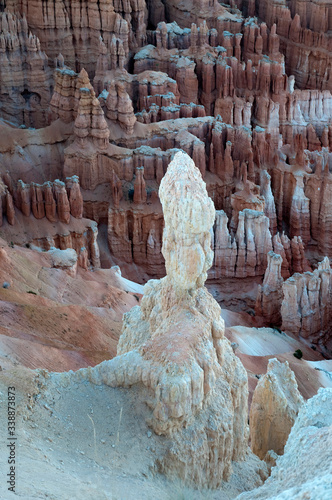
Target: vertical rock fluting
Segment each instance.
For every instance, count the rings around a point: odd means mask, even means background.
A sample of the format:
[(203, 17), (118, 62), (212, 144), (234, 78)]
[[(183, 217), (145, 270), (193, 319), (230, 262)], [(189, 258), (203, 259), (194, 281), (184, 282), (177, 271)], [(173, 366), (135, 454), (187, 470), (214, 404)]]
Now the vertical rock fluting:
[(331, 271), (329, 260), (327, 257), (319, 264), (317, 269), (312, 272), (306, 272), (302, 274), (296, 273), (283, 283), (283, 299), (281, 308), (282, 324), (282, 329), (287, 332), (307, 338), (317, 343), (324, 343), (325, 338), (331, 334), (331, 320), (332, 316), (331, 303), (332, 286)]
[(137, 167), (136, 170), (136, 176), (134, 184), (134, 192), (133, 199), (134, 203), (139, 204), (145, 203), (147, 198), (147, 195), (145, 182), (144, 177), (144, 167)]
[(120, 81), (116, 83), (113, 81), (109, 88), (108, 95), (106, 99), (106, 117), (112, 121), (119, 123), (121, 127), (128, 135), (132, 135), (134, 130), (134, 126), (136, 122), (136, 117), (133, 109), (132, 102), (124, 86)]
[(57, 204), (57, 208), (58, 216), (60, 221), (68, 224), (70, 221), (70, 206), (66, 189), (65, 184), (59, 180), (54, 180), (54, 191)]
[(214, 222), (215, 211), (199, 171), (185, 153), (177, 153), (169, 166), (160, 186), (160, 197), (163, 207), (165, 225), (162, 250), (166, 264), (167, 276), (160, 280), (151, 280), (145, 285), (142, 303), (125, 315), (122, 334), (119, 341), (117, 357), (105, 362), (91, 370), (81, 370), (79, 376), (85, 376), (95, 383), (103, 383), (113, 386), (130, 386), (136, 383), (142, 383), (154, 394), (150, 424), (157, 434), (172, 435), (172, 443), (161, 464), (162, 470), (170, 476), (178, 475), (187, 483), (207, 487), (216, 487), (231, 475), (231, 460), (241, 460), (245, 456), (248, 440), (247, 415), (247, 377), (243, 366), (232, 350), (229, 342), (224, 336), (224, 323), (220, 316), (220, 307), (203, 286), (213, 259), (210, 230)]
[(263, 316), (268, 323), (272, 325), (277, 325), (281, 323), (281, 314), (280, 312), (282, 300), (282, 289), (283, 279), (281, 275), (282, 260), (281, 256), (271, 251), (268, 254), (268, 264), (264, 276), (263, 285), (259, 287), (255, 310), (257, 315)]
[(4, 215), (6, 215), (7, 220), (10, 225), (15, 225), (15, 209), (12, 196), (7, 187), (4, 183), (0, 177), (0, 228), (4, 222)]
[(29, 31), (26, 16), (21, 17), (9, 12), (0, 12), (0, 94), (1, 116), (16, 125), (23, 124), (28, 127), (45, 127), (48, 123), (48, 108), (51, 95), (52, 83), (52, 71), (49, 64), (47, 55), (41, 49), (39, 39)]
[[(79, 183), (78, 176), (67, 177), (65, 183), (58, 180), (46, 182), (42, 185), (37, 183), (25, 184), (21, 179), (17, 183), (17, 187), (15, 199), (15, 205), (27, 218), (32, 214), (37, 219), (41, 219), (45, 217), (51, 222), (55, 222), (59, 219), (62, 222), (69, 224), (71, 215), (80, 220), (83, 216), (83, 199)], [(56, 213), (56, 212), (58, 212), (58, 219)]]
[(66, 0), (23, 0), (19, 2), (15, 0), (7, 0), (7, 6), (9, 10), (18, 12), (26, 17), (26, 23), (30, 30), (38, 36), (42, 49), (46, 51), (49, 57), (55, 59), (61, 52), (67, 65), (75, 69), (85, 67), (90, 73), (95, 71), (98, 58), (100, 54), (100, 35), (105, 43), (110, 49), (113, 36), (122, 44), (126, 59), (129, 52), (129, 40), (134, 45), (143, 45), (146, 33), (145, 2), (140, 1), (132, 3), (118, 2), (107, 0), (92, 1), (88, 0), (75, 0), (68, 3)]
[(79, 179), (78, 176), (73, 176), (66, 179), (66, 187), (69, 192), (69, 196), (70, 212), (73, 217), (78, 218), (83, 218), (83, 199), (79, 183)]
[(249, 209), (245, 209), (238, 214), (238, 223), (235, 235), (232, 237), (227, 226), (228, 219), (224, 211), (217, 211), (214, 229), (214, 267), (211, 272), (211, 276), (216, 278), (225, 277), (234, 277), (263, 276), (266, 269), (268, 260), (267, 256), (268, 252), (272, 250), (272, 238), (269, 229), (269, 219), (261, 212)]

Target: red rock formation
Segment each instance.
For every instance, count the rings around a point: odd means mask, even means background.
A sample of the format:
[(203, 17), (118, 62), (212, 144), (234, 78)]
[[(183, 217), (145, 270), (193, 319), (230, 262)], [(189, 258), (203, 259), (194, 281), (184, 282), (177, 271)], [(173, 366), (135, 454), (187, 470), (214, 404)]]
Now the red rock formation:
[(53, 188), (51, 183), (49, 182), (48, 182), (44, 184), (44, 188), (45, 210), (45, 214), (47, 219), (51, 222), (57, 221), (56, 220), (56, 202), (53, 195)]
[[(35, 183), (31, 183), (30, 187), (31, 199), (31, 206), (32, 212), (35, 218), (40, 219), (44, 217), (45, 215), (45, 209), (43, 191), (42, 186), (39, 185)], [(22, 211), (26, 216), (27, 214), (23, 212), (23, 208)]]
[(70, 221), (70, 206), (65, 185), (66, 184), (58, 180), (54, 180), (54, 192), (57, 205), (57, 210), (58, 216), (60, 221), (68, 224)]
[(270, 222), (270, 230), (273, 236), (277, 230), (277, 224), (275, 203), (273, 195), (271, 188), (271, 177), (266, 170), (261, 171), (260, 186), (260, 191), (265, 201), (264, 207), (264, 211), (265, 215), (269, 218)]
[(79, 106), (81, 94), (80, 89), (88, 89), (92, 91), (93, 89), (87, 73), (83, 68), (79, 74), (67, 68), (62, 69), (58, 68), (54, 72), (55, 86), (50, 105), (52, 112), (52, 117), (55, 119), (59, 118), (66, 123), (70, 123), (75, 120)]
[(137, 167), (135, 173), (136, 171), (136, 176), (134, 184), (134, 192), (133, 199), (134, 203), (138, 204), (142, 204), (146, 202), (147, 197), (146, 188), (144, 177), (144, 167)]
[(136, 122), (136, 118), (133, 109), (132, 102), (122, 83), (118, 83), (112, 82), (109, 91), (106, 101), (106, 117), (111, 120), (119, 123), (121, 127), (128, 135), (132, 135), (134, 130), (134, 126)]
[(134, 263), (142, 267), (148, 274), (161, 277), (165, 274), (164, 259), (161, 253), (161, 246), (163, 226), (163, 219), (159, 201), (149, 205), (135, 205), (135, 208), (128, 210), (126, 207), (117, 209), (110, 206), (108, 216), (108, 242), (113, 256), (123, 262), (130, 263)]
[(243, 211), (244, 209), (248, 209), (260, 212), (264, 212), (265, 208), (265, 200), (259, 193), (259, 187), (247, 180), (247, 169), (245, 164), (244, 167), (244, 176), (242, 176), (241, 188), (243, 185), (243, 189), (240, 190), (231, 195), (231, 205), (233, 210), (232, 215), (231, 226), (235, 231), (238, 225), (238, 220), (239, 212)]
[(15, 210), (12, 196), (8, 190), (7, 186), (3, 182), (0, 178), (0, 225), (1, 227), (4, 221), (4, 216), (6, 213), (8, 223), (12, 226), (15, 224)]
[(69, 192), (69, 196), (70, 212), (73, 217), (78, 218), (82, 218), (83, 214), (83, 199), (80, 188), (78, 176), (73, 176), (66, 179), (66, 187)]
[(331, 44), (331, 38), (328, 33), (331, 23), (327, 5), (323, 2), (309, 2), (311, 3), (291, 1), (291, 10), (285, 5), (268, 0), (264, 0), (258, 4), (258, 15), (265, 20), (270, 28), (275, 22), (280, 40), (280, 48), (286, 57), (286, 69), (288, 74), (294, 74), (299, 88), (317, 88), (321, 90), (327, 89), (331, 90), (332, 80), (328, 77), (331, 66), (331, 57), (329, 56)]
[(10, 225), (14, 225), (15, 223), (15, 210), (13, 200), (11, 195), (8, 190), (6, 193), (6, 213), (8, 222)]
[(0, 12), (0, 100), (2, 117), (17, 125), (23, 124), (29, 127), (42, 127), (48, 124), (48, 108), (51, 95), (52, 79), (52, 72), (48, 64), (48, 59), (45, 52), (41, 51), (39, 39), (29, 31), (26, 18), (21, 18), (9, 12)]
[(144, 41), (146, 29), (144, 8), (146, 3), (138, 2), (132, 5), (127, 2), (123, 5), (109, 0), (102, 0), (97, 3), (86, 0), (76, 0), (69, 5), (63, 0), (49, 0), (46, 10), (42, 0), (22, 0), (18, 2), (14, 0), (7, 0), (7, 9), (18, 11), (21, 15), (25, 14), (27, 24), (30, 30), (40, 38), (41, 48), (54, 60), (60, 52), (63, 56), (66, 64), (76, 70), (85, 67), (91, 74), (95, 69), (97, 60), (100, 53), (100, 35), (108, 48), (110, 48), (113, 35), (122, 42), (125, 54), (128, 57), (129, 43), (141, 45)]
[(25, 216), (29, 216), (31, 212), (31, 207), (30, 190), (30, 186), (23, 183), (23, 181), (19, 180), (18, 184), (17, 195), (19, 201), (18, 202), (19, 207)]
[[(51, 222), (56, 222), (58, 219), (55, 212), (58, 212), (59, 220), (68, 224), (70, 221), (70, 215), (79, 219), (83, 217), (83, 199), (80, 188), (78, 176), (74, 176), (66, 179), (66, 184), (58, 180), (51, 182), (46, 182), (42, 185), (36, 183), (26, 184), (21, 180), (18, 181), (16, 190), (12, 189), (16, 206), (25, 217), (29, 217), (31, 212), (36, 219), (43, 219), (45, 216)], [(4, 186), (4, 193), (7, 191)]]

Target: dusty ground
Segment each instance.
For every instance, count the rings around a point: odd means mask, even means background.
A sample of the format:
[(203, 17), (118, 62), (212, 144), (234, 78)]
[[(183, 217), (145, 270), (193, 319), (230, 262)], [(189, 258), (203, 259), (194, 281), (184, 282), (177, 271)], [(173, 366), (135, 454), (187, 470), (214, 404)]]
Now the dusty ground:
[(158, 473), (157, 463), (167, 445), (167, 439), (153, 434), (146, 425), (147, 407), (139, 400), (137, 389), (115, 389), (104, 386), (98, 387), (87, 382), (66, 384), (59, 376), (49, 380), (42, 375), (34, 379), (35, 372), (19, 367), (14, 367), (7, 361), (0, 375), (0, 399), (6, 403), (8, 385), (15, 384), (18, 404), (17, 417), (17, 482), (16, 495), (6, 490), (5, 480), (8, 467), (6, 445), (6, 407), (2, 403), (0, 416), (2, 432), (0, 451), (0, 482), (1, 500), (5, 500), (17, 497), (26, 500), (44, 499), (59, 500), (128, 500), (134, 498), (138, 500), (233, 499), (240, 493), (254, 487), (253, 479), (259, 466), (259, 461), (252, 457), (247, 463), (234, 464), (234, 472), (230, 482), (217, 492), (191, 490), (178, 481), (170, 481)]

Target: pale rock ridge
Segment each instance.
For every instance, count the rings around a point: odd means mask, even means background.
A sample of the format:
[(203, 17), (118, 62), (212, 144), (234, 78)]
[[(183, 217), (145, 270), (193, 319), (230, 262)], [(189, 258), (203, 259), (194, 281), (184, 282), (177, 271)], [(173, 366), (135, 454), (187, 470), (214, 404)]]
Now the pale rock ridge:
[(141, 383), (150, 390), (149, 405), (152, 411), (150, 424), (157, 434), (172, 435), (172, 446), (161, 465), (162, 470), (169, 475), (178, 475), (187, 482), (206, 487), (217, 487), (222, 481), (229, 478), (232, 460), (242, 460), (245, 456), (248, 441), (247, 414), (247, 376), (241, 363), (232, 350), (229, 342), (224, 336), (224, 324), (220, 316), (220, 308), (203, 286), (213, 259), (210, 230), (214, 221), (215, 211), (199, 171), (185, 153), (180, 152), (175, 155), (160, 186), (160, 196), (163, 206), (165, 222), (162, 251), (166, 262), (167, 276), (161, 280), (151, 280), (145, 286), (142, 302), (125, 315), (122, 334), (119, 341), (118, 356), (93, 368), (80, 370), (76, 376), (89, 378), (93, 383), (129, 387), (134, 384)]
[(269, 219), (261, 212), (249, 209), (245, 209), (238, 214), (238, 223), (236, 233), (232, 236), (227, 226), (228, 218), (223, 210), (217, 211), (214, 232), (214, 267), (210, 274), (216, 278), (223, 277), (235, 277), (262, 276), (266, 270), (268, 259), (267, 254), (272, 248), (272, 238), (269, 229)]
[(317, 394), (302, 405), (290, 433), (284, 449), (284, 454), (277, 459), (276, 466), (272, 468), (271, 475), (261, 487), (238, 496), (238, 500), (266, 500), (273, 496), (273, 500), (291, 500), (295, 499), (303, 500), (307, 499), (314, 500), (330, 500), (332, 493), (332, 463), (331, 458), (332, 436), (332, 388), (320, 388)]
[(266, 269), (262, 286), (259, 285), (255, 309), (257, 315), (263, 316), (268, 323), (272, 325), (277, 325), (281, 323), (281, 316), (280, 311), (282, 300), (282, 289), (283, 279), (281, 275), (282, 257), (271, 251), (268, 254), (268, 264)]
[(259, 458), (263, 459), (268, 451), (272, 450), (279, 455), (282, 454), (290, 432), (300, 409), (303, 403), (303, 399), (298, 390), (297, 384), (294, 373), (289, 367), (288, 362), (281, 363), (275, 358), (268, 361), (267, 373), (260, 378), (254, 392), (250, 412), (250, 429), (251, 447), (253, 451)]
[(331, 318), (332, 316), (331, 305), (332, 283), (329, 259), (326, 256), (315, 271), (302, 274), (296, 273), (290, 278), (283, 283), (283, 294), (284, 298), (281, 306), (282, 328), (285, 332), (289, 332), (304, 338), (308, 338), (316, 343), (324, 343), (325, 337), (330, 335), (331, 331)]

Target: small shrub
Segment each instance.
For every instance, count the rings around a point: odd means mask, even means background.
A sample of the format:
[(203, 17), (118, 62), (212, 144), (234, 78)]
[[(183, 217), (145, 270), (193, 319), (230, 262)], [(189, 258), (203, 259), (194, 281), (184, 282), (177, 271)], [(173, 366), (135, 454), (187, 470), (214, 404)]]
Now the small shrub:
[(297, 349), (293, 354), (297, 359), (301, 359), (303, 356), (303, 354), (301, 350), (299, 349)]
[(35, 295), (37, 295), (37, 293), (33, 291), (29, 290), (28, 292), (27, 290), (27, 293)]

